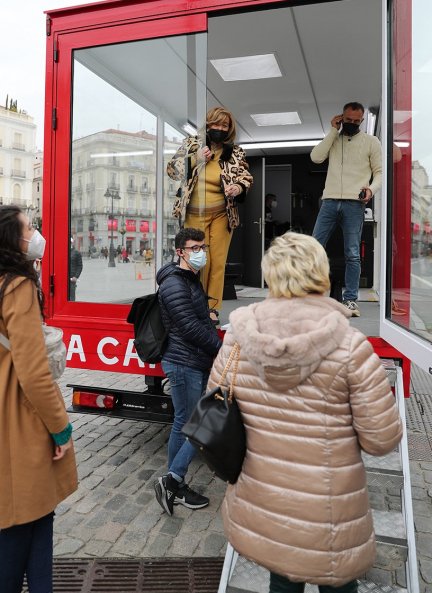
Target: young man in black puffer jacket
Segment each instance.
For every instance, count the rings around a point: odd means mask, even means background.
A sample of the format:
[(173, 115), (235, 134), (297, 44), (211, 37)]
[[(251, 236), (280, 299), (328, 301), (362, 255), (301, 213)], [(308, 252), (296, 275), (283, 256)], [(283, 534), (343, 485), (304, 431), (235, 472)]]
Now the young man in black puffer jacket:
[(168, 473), (158, 478), (155, 484), (156, 498), (164, 510), (172, 516), (174, 504), (181, 504), (192, 509), (199, 509), (208, 505), (209, 499), (190, 489), (185, 480), (188, 467), (197, 452), (190, 442), (185, 439), (182, 429), (205, 390), (211, 366), (222, 342), (209, 315), (208, 299), (200, 283), (199, 272), (206, 264), (206, 253), (207, 247), (204, 242), (204, 232), (194, 228), (183, 228), (175, 237), (176, 253), (179, 257), (179, 262), (168, 264), (160, 269), (157, 275), (157, 281), (159, 285), (159, 299), (164, 324), (168, 331), (168, 344), (162, 359), (162, 367), (171, 384), (171, 395), (174, 408), (174, 420), (168, 444)]

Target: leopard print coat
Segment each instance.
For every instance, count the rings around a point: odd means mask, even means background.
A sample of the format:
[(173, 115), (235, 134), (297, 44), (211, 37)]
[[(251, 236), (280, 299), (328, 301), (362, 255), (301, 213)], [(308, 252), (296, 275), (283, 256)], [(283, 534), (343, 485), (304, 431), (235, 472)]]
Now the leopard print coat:
[[(225, 196), (227, 218), (229, 231), (239, 227), (239, 217), (237, 203), (243, 200), (253, 181), (246, 159), (244, 150), (239, 145), (224, 144), (222, 153), (219, 162), (221, 169), (221, 187)], [(191, 157), (197, 153), (198, 149), (203, 147), (203, 140), (196, 135), (185, 139), (178, 151), (167, 165), (167, 173), (172, 180), (182, 181), (173, 207), (172, 215), (179, 220), (181, 228), (183, 225), (187, 208), (194, 188), (198, 180), (199, 175), (205, 164), (204, 162), (193, 166)], [(242, 188), (242, 192), (236, 199), (225, 195), (225, 188), (231, 184), (237, 184)]]

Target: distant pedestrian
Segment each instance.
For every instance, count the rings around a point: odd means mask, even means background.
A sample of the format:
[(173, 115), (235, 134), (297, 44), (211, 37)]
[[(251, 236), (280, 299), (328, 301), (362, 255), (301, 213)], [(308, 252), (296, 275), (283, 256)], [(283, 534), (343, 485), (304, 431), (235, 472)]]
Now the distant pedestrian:
[(81, 254), (75, 247), (73, 238), (71, 238), (71, 247), (70, 251), (69, 272), (70, 277), (69, 288), (69, 301), (76, 301), (76, 288), (78, 280), (82, 272), (83, 266), (82, 258)]
[(148, 248), (145, 252), (145, 261), (146, 265), (151, 266), (151, 265), (153, 258), (153, 253), (152, 249)]
[[(30, 593), (52, 593), (53, 519), (55, 506), (77, 489), (77, 475), (71, 436), (72, 429), (67, 416), (62, 395), (50, 372), (42, 328), (43, 298), (33, 263), (44, 255), (45, 240), (39, 232), (31, 227), (28, 218), (17, 206), (0, 206), (0, 423), (0, 593), (21, 593), (25, 574)], [(1, 342), (6, 339), (10, 342), (7, 349)]]

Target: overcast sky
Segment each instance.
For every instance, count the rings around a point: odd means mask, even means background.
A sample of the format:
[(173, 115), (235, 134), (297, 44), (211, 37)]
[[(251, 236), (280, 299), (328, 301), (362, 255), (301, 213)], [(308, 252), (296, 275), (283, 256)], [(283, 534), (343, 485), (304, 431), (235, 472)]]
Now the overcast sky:
[(45, 10), (90, 3), (90, 0), (3, 0), (2, 4), (0, 22), (0, 105), (5, 105), (6, 95), (18, 101), (18, 108), (26, 110), (34, 119), (37, 126), (37, 147), (43, 149), (44, 88), (45, 68)]

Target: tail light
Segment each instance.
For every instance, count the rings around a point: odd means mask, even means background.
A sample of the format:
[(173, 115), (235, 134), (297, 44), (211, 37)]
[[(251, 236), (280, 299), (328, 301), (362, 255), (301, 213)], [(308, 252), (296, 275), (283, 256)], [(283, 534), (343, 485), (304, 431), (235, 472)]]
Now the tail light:
[(102, 409), (100, 408), (109, 409), (113, 409), (115, 404), (115, 396), (99, 393), (95, 393), (83, 391), (73, 391), (73, 397), (72, 402), (74, 406), (79, 406)]

